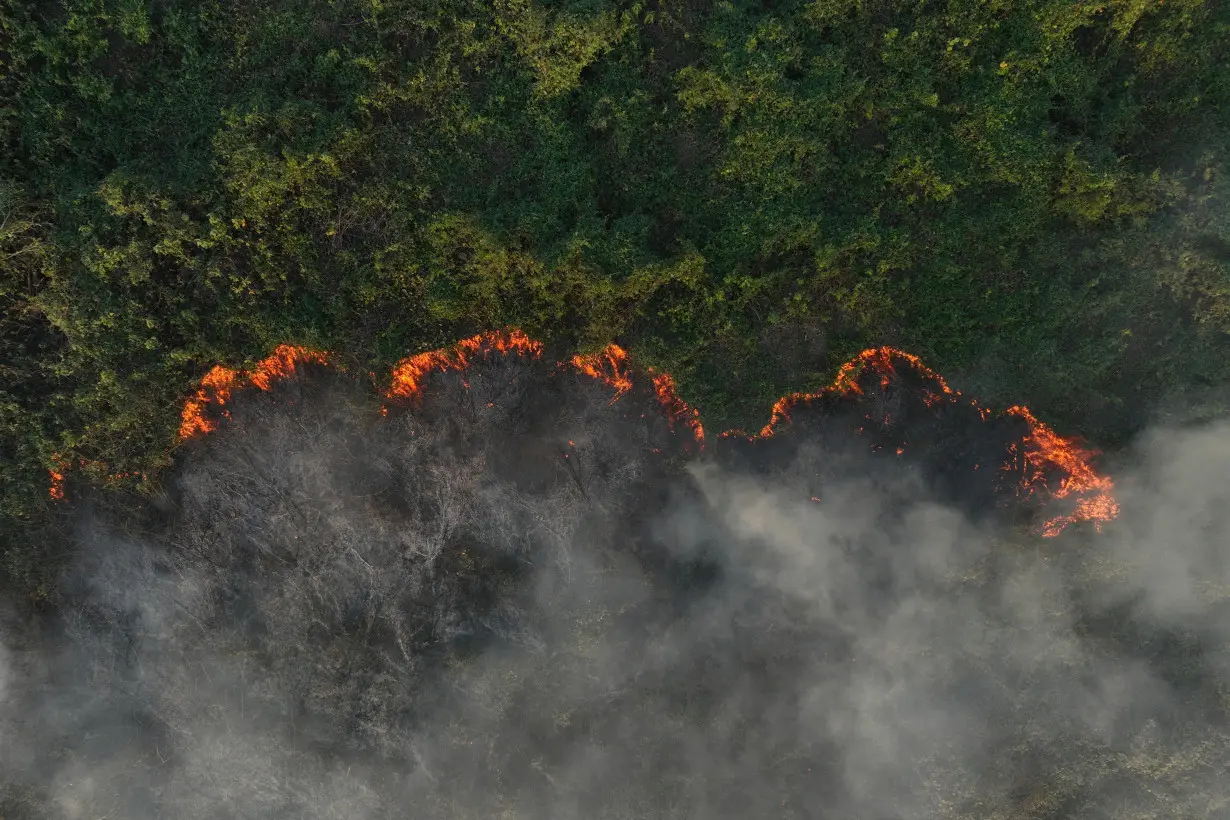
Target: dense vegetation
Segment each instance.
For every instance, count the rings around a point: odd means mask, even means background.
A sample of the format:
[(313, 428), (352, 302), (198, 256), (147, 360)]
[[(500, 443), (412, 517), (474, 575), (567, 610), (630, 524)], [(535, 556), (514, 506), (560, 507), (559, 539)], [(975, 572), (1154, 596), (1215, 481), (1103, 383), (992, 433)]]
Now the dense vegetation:
[(0, 346), (0, 458), (7, 572), (30, 579), (29, 528), (48, 516), (46, 471), (57, 455), (124, 472), (154, 472), (170, 458), (181, 397), (212, 363), (253, 360), (285, 340), (336, 351), (358, 373), (383, 373), (399, 357), (493, 325), (517, 324), (562, 350), (621, 340), (644, 360), (668, 368), (717, 426), (761, 421), (774, 394), (826, 380), (841, 360), (871, 342), (904, 346), (991, 404), (1025, 401), (1043, 418), (1109, 446), (1123, 440), (1174, 397), (1212, 413), (1230, 367), (1230, 218), (1225, 145), (1230, 135), (1230, 5), (1196, 0), (886, 2), (874, 0), (744, 2), (544, 0), (206, 0), (1, 0), (0, 5)]

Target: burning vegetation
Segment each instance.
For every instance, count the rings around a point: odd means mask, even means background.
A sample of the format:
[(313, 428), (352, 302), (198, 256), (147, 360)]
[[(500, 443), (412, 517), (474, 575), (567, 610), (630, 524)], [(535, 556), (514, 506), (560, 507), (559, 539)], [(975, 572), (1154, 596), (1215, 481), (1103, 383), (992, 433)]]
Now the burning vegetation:
[(1023, 473), (1016, 485), (1020, 495), (1042, 494), (1058, 499), (1076, 498), (1076, 507), (1071, 513), (1050, 519), (1043, 527), (1042, 535), (1055, 536), (1068, 525), (1080, 521), (1092, 521), (1099, 532), (1104, 523), (1116, 517), (1120, 508), (1112, 495), (1113, 483), (1110, 478), (1098, 474), (1090, 464), (1097, 452), (1082, 447), (1072, 439), (1062, 437), (1036, 418), (1024, 406), (1012, 406), (1005, 413), (1024, 419), (1029, 426), (1030, 433), (1018, 444), (1012, 444), (1010, 451), (1013, 458), (1001, 468), (1014, 475)]
[[(1048, 538), (1079, 522), (1092, 522), (1098, 530), (1119, 513), (1111, 479), (1098, 473), (1091, 464), (1097, 452), (1082, 446), (1077, 439), (1060, 436), (1021, 405), (996, 413), (963, 396), (916, 356), (884, 345), (866, 350), (841, 367), (830, 385), (818, 391), (789, 393), (774, 403), (767, 423), (754, 436), (737, 429), (719, 434), (713, 455), (721, 459), (727, 450), (748, 451), (773, 440), (806, 438), (816, 426), (842, 427), (841, 418), (858, 420), (852, 435), (871, 439), (869, 449), (902, 457), (911, 448), (907, 437), (928, 439), (910, 434), (938, 421), (951, 427), (955, 421), (971, 438), (993, 429), (997, 459), (977, 458), (963, 467), (970, 473), (981, 470), (1002, 503), (1008, 498), (1029, 507), (1047, 507), (1052, 513), (1037, 530)], [(596, 354), (579, 354), (554, 365), (551, 376), (569, 373), (596, 381), (611, 392), (609, 403), (614, 406), (640, 386), (651, 393), (672, 434), (685, 433), (677, 442), (681, 451), (690, 455), (705, 450), (706, 440), (700, 413), (679, 396), (670, 374), (645, 370), (643, 382), (624, 348), (611, 344)], [(327, 365), (327, 355), (300, 346), (282, 345), (247, 373), (215, 365), (183, 408), (179, 437), (185, 441), (211, 432), (227, 417), (234, 393), (249, 386), (268, 392), (279, 382), (294, 377), (305, 364)], [(394, 367), (382, 414), (387, 416), (391, 405), (418, 405), (433, 374), (466, 371), (476, 362), (511, 356), (541, 361), (545, 346), (517, 329), (480, 333), (450, 347), (409, 356)], [(64, 499), (64, 463), (50, 471), (52, 499)], [(933, 459), (954, 460), (933, 434), (929, 454)], [(1071, 505), (1067, 512), (1053, 515), (1053, 501)]]
[[(856, 434), (861, 436), (874, 427), (883, 439), (871, 446), (877, 450), (889, 449), (899, 456), (904, 454), (908, 443), (902, 436), (910, 426), (900, 416), (894, 421), (892, 403), (883, 400), (899, 386), (907, 387), (906, 401), (894, 403), (898, 413), (915, 404), (913, 417), (959, 414), (972, 429), (1012, 418), (1025, 422), (1004, 443), (998, 469), (1003, 479), (995, 484), (1001, 492), (1013, 487), (1014, 498), (1038, 506), (1064, 498), (1076, 502), (1071, 512), (1048, 519), (1039, 530), (1043, 536), (1054, 537), (1070, 524), (1090, 520), (1099, 531), (1104, 523), (1118, 516), (1119, 508), (1112, 495), (1113, 481), (1095, 471), (1091, 462), (1098, 453), (1082, 446), (1077, 439), (1060, 436), (1021, 406), (1013, 406), (998, 415), (952, 388), (943, 378), (914, 355), (886, 346), (866, 350), (840, 368), (831, 385), (814, 393), (795, 392), (774, 403), (769, 420), (756, 436), (739, 431), (722, 432), (722, 438), (746, 437), (749, 441), (768, 439), (789, 426), (794, 415), (853, 404), (879, 410), (878, 418), (872, 411), (862, 414)], [(976, 461), (970, 469), (979, 470), (985, 465)]]
[(279, 381), (291, 378), (302, 365), (309, 362), (324, 365), (327, 361), (325, 354), (301, 346), (279, 345), (271, 355), (260, 361), (252, 371), (244, 373), (219, 365), (214, 366), (203, 378), (199, 390), (186, 402), (182, 412), (179, 436), (181, 440), (213, 431), (218, 425), (207, 410), (212, 406), (220, 409), (215, 412), (225, 418), (229, 415), (226, 406), (235, 390), (251, 385), (268, 392)]
[[(391, 816), (411, 804), (421, 818), (599, 816), (615, 818), (933, 816), (956, 820), (1033, 802), (1016, 786), (1020, 769), (1054, 771), (1082, 817), (1120, 789), (1119, 770), (1146, 778), (1133, 758), (1109, 773), (1099, 767), (1150, 732), (1136, 705), (1152, 694), (1135, 655), (1107, 649), (1125, 620), (1113, 612), (1114, 633), (1089, 640), (1065, 579), (1114, 553), (1144, 508), (1131, 471), (1121, 477), (1125, 525), (1077, 550), (1035, 551), (1021, 532), (983, 525), (938, 497), (944, 482), (988, 511), (1039, 513), (1045, 535), (1098, 518), (1095, 500), (1112, 489), (1089, 465), (1093, 456), (1018, 408), (988, 413), (912, 358), (884, 347), (864, 354), (824, 389), (779, 401), (767, 432), (710, 436), (667, 374), (640, 367), (618, 346), (566, 358), (514, 331), (476, 335), (451, 348), (407, 358), (377, 391), (321, 354), (286, 347), (249, 371), (225, 371), (194, 395), (190, 417), (200, 421), (162, 485), (161, 503), (81, 505), (88, 522), (40, 627), (65, 639), (19, 664), (0, 723), (13, 751), (0, 767), (42, 817)], [(1135, 686), (1112, 727), (1104, 720), (1106, 692)], [(986, 777), (981, 793), (969, 798), (968, 771)], [(1190, 710), (1194, 725), (1215, 736), (1202, 712)], [(79, 468), (105, 481), (100, 463)], [(81, 773), (108, 772), (102, 786)]]
[(418, 354), (399, 362), (393, 370), (392, 383), (386, 395), (391, 399), (418, 400), (421, 396), (425, 380), (432, 372), (465, 371), (475, 358), (486, 358), (492, 355), (521, 355), (536, 358), (542, 355), (543, 344), (531, 339), (518, 329), (505, 332), (491, 331), (462, 340), (452, 347)]

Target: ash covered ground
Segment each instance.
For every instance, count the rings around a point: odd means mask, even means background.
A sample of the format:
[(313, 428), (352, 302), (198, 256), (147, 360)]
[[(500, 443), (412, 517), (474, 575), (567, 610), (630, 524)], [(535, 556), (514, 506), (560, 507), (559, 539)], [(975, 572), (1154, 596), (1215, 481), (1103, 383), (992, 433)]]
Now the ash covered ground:
[(643, 383), (619, 396), (605, 382), (512, 354), (429, 376), (419, 401), (381, 411), (379, 398), (326, 367), (310, 367), (270, 391), (236, 393), (221, 429), (184, 446), (157, 502), (83, 496), (74, 500), (73, 559), (51, 605), (37, 611), (11, 600), (0, 619), (0, 814), (16, 818), (869, 818), (1218, 817), (1230, 812), (1230, 608), (1229, 428), (1155, 431), (1116, 467), (1123, 514), (1100, 534), (1080, 528), (1043, 540), (1018, 527), (1022, 507), (1004, 503), (1003, 454), (1025, 431), (1019, 418), (985, 422), (975, 408), (926, 413), (907, 379), (867, 390), (857, 401), (819, 400), (795, 408), (788, 428), (766, 438), (712, 437), (701, 454)]

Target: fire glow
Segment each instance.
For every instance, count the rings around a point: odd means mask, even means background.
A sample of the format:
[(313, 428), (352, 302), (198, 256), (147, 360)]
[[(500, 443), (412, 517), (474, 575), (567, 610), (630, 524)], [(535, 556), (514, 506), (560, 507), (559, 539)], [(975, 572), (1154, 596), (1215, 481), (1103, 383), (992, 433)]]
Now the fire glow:
[(251, 385), (263, 391), (270, 391), (275, 383), (292, 377), (298, 367), (306, 363), (327, 364), (326, 354), (303, 347), (288, 345), (279, 345), (271, 355), (260, 361), (252, 371), (245, 373), (216, 364), (202, 379), (200, 388), (186, 402), (182, 412), (178, 438), (182, 440), (213, 431), (218, 424), (208, 416), (206, 409), (212, 404), (223, 408), (222, 415), (229, 418), (229, 413), (225, 408), (235, 390)]
[(632, 376), (626, 351), (618, 345), (611, 344), (598, 354), (576, 355), (570, 361), (571, 366), (581, 373), (606, 384), (615, 392), (611, 402), (613, 404), (632, 388)]
[[(1075, 505), (1069, 513), (1048, 519), (1038, 531), (1051, 538), (1076, 522), (1091, 521), (1097, 530), (1119, 513), (1111, 479), (1097, 473), (1090, 464), (1096, 452), (1080, 446), (1076, 439), (1059, 436), (1024, 407), (1014, 405), (1001, 414), (1023, 420), (1029, 431), (1010, 447), (1000, 472), (1022, 474), (1016, 486), (1017, 499), (1070, 499)], [(767, 439), (783, 431), (798, 410), (826, 397), (853, 398), (866, 394), (860, 381), (870, 375), (886, 390), (900, 371), (910, 371), (924, 382), (919, 396), (928, 408), (965, 402), (977, 410), (983, 422), (996, 415), (951, 388), (944, 379), (910, 354), (885, 346), (866, 350), (840, 368), (832, 384), (817, 393), (794, 392), (775, 401), (765, 427), (752, 437), (737, 429), (720, 433), (719, 438)], [(292, 378), (303, 364), (329, 364), (326, 354), (303, 347), (282, 345), (247, 373), (217, 365), (203, 377), (200, 386), (184, 404), (179, 431), (180, 441), (196, 438), (217, 429), (218, 417), (230, 418), (227, 406), (235, 392), (250, 386), (266, 392), (280, 381)], [(480, 333), (450, 347), (409, 356), (394, 367), (385, 397), (388, 402), (413, 405), (419, 402), (432, 373), (463, 372), (475, 362), (498, 356), (519, 356), (541, 360), (545, 346), (517, 329)], [(591, 378), (612, 391), (611, 405), (633, 391), (638, 382), (626, 350), (612, 343), (598, 353), (578, 355), (556, 364), (554, 373), (570, 372)], [(705, 434), (700, 414), (679, 397), (672, 376), (647, 370), (655, 399), (672, 432), (687, 430), (685, 451), (704, 450)], [(57, 459), (55, 468), (50, 470), (52, 499), (63, 500), (66, 463)], [(895, 447), (898, 457), (905, 450)]]
[[(1078, 495), (1075, 508), (1071, 513), (1048, 520), (1041, 531), (1044, 536), (1053, 537), (1070, 524), (1084, 520), (1092, 521), (1099, 532), (1103, 523), (1116, 517), (1120, 510), (1112, 494), (1113, 482), (1107, 477), (1099, 475), (1089, 464), (1096, 452), (1082, 448), (1072, 440), (1058, 435), (1046, 425), (1037, 419), (1024, 406), (1014, 406), (1005, 410), (1007, 414), (1020, 417), (1028, 423), (1031, 432), (1023, 443), (1023, 456), (1028, 466), (1026, 474), (1020, 483), (1018, 491), (1024, 493), (1048, 492), (1053, 498), (1067, 498)], [(1051, 491), (1046, 481), (1046, 472), (1057, 468), (1064, 474), (1057, 489)]]
[[(79, 459), (78, 466), (81, 470), (92, 473), (96, 476), (100, 476), (104, 483), (110, 484), (127, 479), (134, 478), (141, 480), (147, 480), (146, 473), (130, 472), (109, 473), (105, 464), (101, 462)], [(71, 463), (58, 454), (53, 457), (54, 467), (48, 470), (50, 478), (49, 495), (52, 500), (61, 501), (65, 499), (65, 484), (67, 470), (71, 467)]]
[(402, 360), (393, 368), (392, 383), (386, 395), (390, 398), (417, 400), (421, 395), (426, 377), (433, 372), (462, 371), (469, 367), (472, 360), (478, 357), (486, 357), (493, 353), (504, 355), (515, 354), (539, 358), (543, 351), (543, 345), (518, 330), (510, 330), (505, 332), (493, 331), (477, 335), (459, 342), (452, 347), (418, 354)]

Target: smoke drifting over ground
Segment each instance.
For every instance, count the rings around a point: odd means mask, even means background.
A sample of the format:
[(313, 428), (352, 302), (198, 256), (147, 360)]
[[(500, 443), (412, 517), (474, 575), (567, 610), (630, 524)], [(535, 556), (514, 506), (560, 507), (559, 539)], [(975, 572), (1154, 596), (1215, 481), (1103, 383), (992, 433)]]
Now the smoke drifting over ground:
[[(797, 413), (790, 433), (692, 456), (648, 387), (615, 396), (607, 383), (514, 354), (427, 376), (420, 404), (379, 414), (377, 400), (322, 366), (267, 391), (235, 395), (229, 424), (185, 448), (163, 504), (123, 510), (79, 504), (78, 554), (54, 611), (37, 618), (7, 612), (0, 655), (0, 761), (5, 817), (93, 818), (866, 818), (1219, 817), (1230, 811), (1229, 667), (1230, 426), (1157, 432), (1117, 471), (1124, 514), (1100, 535), (1079, 531), (1051, 541), (1018, 534), (993, 499), (994, 477), (969, 479), (1015, 433), (1010, 420), (964, 441), (943, 424), (908, 426), (912, 458), (883, 457), (852, 431), (861, 415)], [(898, 414), (909, 409), (889, 393), (869, 399)]]

